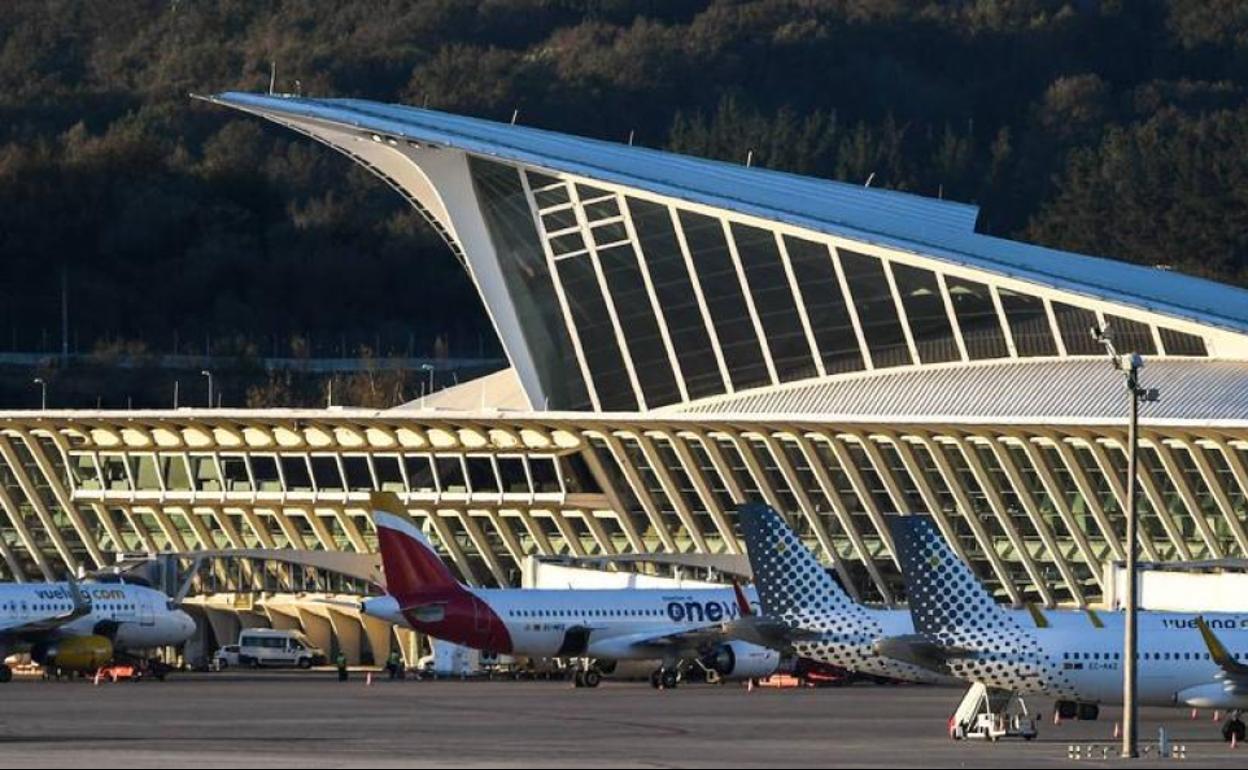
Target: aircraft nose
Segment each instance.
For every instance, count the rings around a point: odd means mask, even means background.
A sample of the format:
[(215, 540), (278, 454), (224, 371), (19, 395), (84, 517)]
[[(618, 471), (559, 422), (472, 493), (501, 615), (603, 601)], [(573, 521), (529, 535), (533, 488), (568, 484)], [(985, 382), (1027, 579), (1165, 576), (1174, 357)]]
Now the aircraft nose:
[(197, 625), (193, 617), (184, 611), (178, 610), (175, 615), (175, 621), (180, 631), (184, 636), (184, 638), (189, 638), (197, 631)]

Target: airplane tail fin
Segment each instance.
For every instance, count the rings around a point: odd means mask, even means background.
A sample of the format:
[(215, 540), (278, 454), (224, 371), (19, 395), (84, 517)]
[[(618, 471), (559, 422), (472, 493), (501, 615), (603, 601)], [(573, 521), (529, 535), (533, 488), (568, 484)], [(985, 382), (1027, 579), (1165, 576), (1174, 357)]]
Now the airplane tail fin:
[(422, 532), (410, 519), (397, 496), (389, 492), (373, 492), (370, 497), (373, 520), (376, 526), (387, 591), (391, 596), (402, 597), (429, 590), (460, 588), (459, 582)]
[(802, 627), (821, 627), (832, 616), (848, 619), (863, 610), (828, 572), (776, 510), (762, 503), (746, 503), (739, 508), (738, 515), (760, 601), (765, 615)]
[(1023, 633), (1015, 620), (995, 601), (967, 564), (959, 558), (927, 516), (893, 516), (888, 519), (906, 587), (910, 609), (916, 631), (942, 645), (970, 650), (998, 649), (1003, 636)]

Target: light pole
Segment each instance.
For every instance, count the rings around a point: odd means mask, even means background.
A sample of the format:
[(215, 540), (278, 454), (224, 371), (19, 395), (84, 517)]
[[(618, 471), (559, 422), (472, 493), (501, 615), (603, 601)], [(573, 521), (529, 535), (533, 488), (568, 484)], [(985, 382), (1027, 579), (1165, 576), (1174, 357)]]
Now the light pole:
[(47, 382), (41, 377), (37, 377), (32, 380), (32, 384), (39, 385), (41, 392), (41, 410), (47, 410)]
[(1159, 390), (1142, 387), (1139, 378), (1140, 372), (1144, 367), (1144, 359), (1138, 352), (1120, 356), (1115, 347), (1108, 327), (1102, 329), (1093, 327), (1092, 336), (1104, 346), (1114, 367), (1124, 374), (1129, 403), (1128, 456), (1126, 494), (1126, 571), (1124, 633), (1123, 708), (1122, 758), (1139, 758), (1138, 739), (1138, 599), (1137, 590), (1138, 516), (1137, 505), (1139, 437), (1139, 409), (1141, 402), (1153, 403), (1159, 400)]
[(207, 378), (208, 407), (212, 408), (214, 403), (213, 398), (214, 398), (213, 377), (211, 370), (203, 369), (200, 374)]

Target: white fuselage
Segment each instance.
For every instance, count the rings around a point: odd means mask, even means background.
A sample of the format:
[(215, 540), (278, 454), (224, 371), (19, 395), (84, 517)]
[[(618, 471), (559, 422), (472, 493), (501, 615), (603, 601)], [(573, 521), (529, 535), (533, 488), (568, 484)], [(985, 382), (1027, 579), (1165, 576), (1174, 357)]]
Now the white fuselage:
[[(618, 660), (650, 660), (690, 653), (675, 646), (648, 641), (714, 627), (741, 617), (733, 589), (631, 589), (609, 590), (488, 589), (466, 588), (483, 606), (476, 613), (490, 612), (504, 628), (509, 645), (500, 645), (496, 651), (531, 657), (584, 657)], [(393, 596), (385, 596), (365, 602), (365, 613), (439, 637), (449, 638), (435, 616), (424, 611), (402, 612)], [(757, 601), (752, 591), (745, 594), (753, 606)]]
[[(116, 583), (86, 583), (78, 586), (82, 596), (90, 602), (90, 613), (39, 633), (43, 638), (56, 639), (102, 634), (109, 636), (116, 649), (142, 649), (181, 644), (195, 632), (196, 623), (187, 613), (172, 606), (168, 597), (161, 592), (141, 586)], [(30, 633), (15, 637), (8, 631), (40, 624), (73, 611), (74, 603), (69, 585), (63, 583), (0, 584), (0, 653), (7, 655), (27, 649), (33, 643)]]
[[(1090, 614), (1076, 611), (1047, 611), (1048, 628), (1027, 627), (1019, 617), (1019, 624), (1037, 641), (1039, 656), (1017, 656), (1003, 649), (1004, 663), (954, 664), (954, 669), (963, 680), (980, 681), (989, 686), (1043, 694), (1066, 700), (1114, 705), (1122, 703), (1124, 615), (1120, 612)], [(1235, 693), (1226, 687), (1220, 666), (1214, 662), (1195, 621), (1197, 616), (1189, 613), (1141, 612), (1139, 616), (1138, 698), (1142, 706), (1184, 706), (1207, 708), (1248, 708), (1248, 695)], [(1233, 657), (1241, 663), (1248, 663), (1248, 615), (1224, 614), (1202, 616)]]

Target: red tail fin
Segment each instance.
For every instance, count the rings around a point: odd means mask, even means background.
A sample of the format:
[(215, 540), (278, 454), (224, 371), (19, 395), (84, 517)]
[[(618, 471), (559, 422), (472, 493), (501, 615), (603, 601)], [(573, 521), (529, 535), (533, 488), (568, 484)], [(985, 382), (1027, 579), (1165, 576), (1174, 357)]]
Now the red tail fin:
[(732, 584), (741, 618), (750, 617), (753, 613), (748, 600), (738, 580), (734, 578)]
[(373, 519), (376, 526), (387, 591), (391, 596), (402, 597), (437, 588), (458, 588), (460, 584), (423, 534), (408, 517), (396, 495), (388, 492), (375, 492), (370, 497)]

